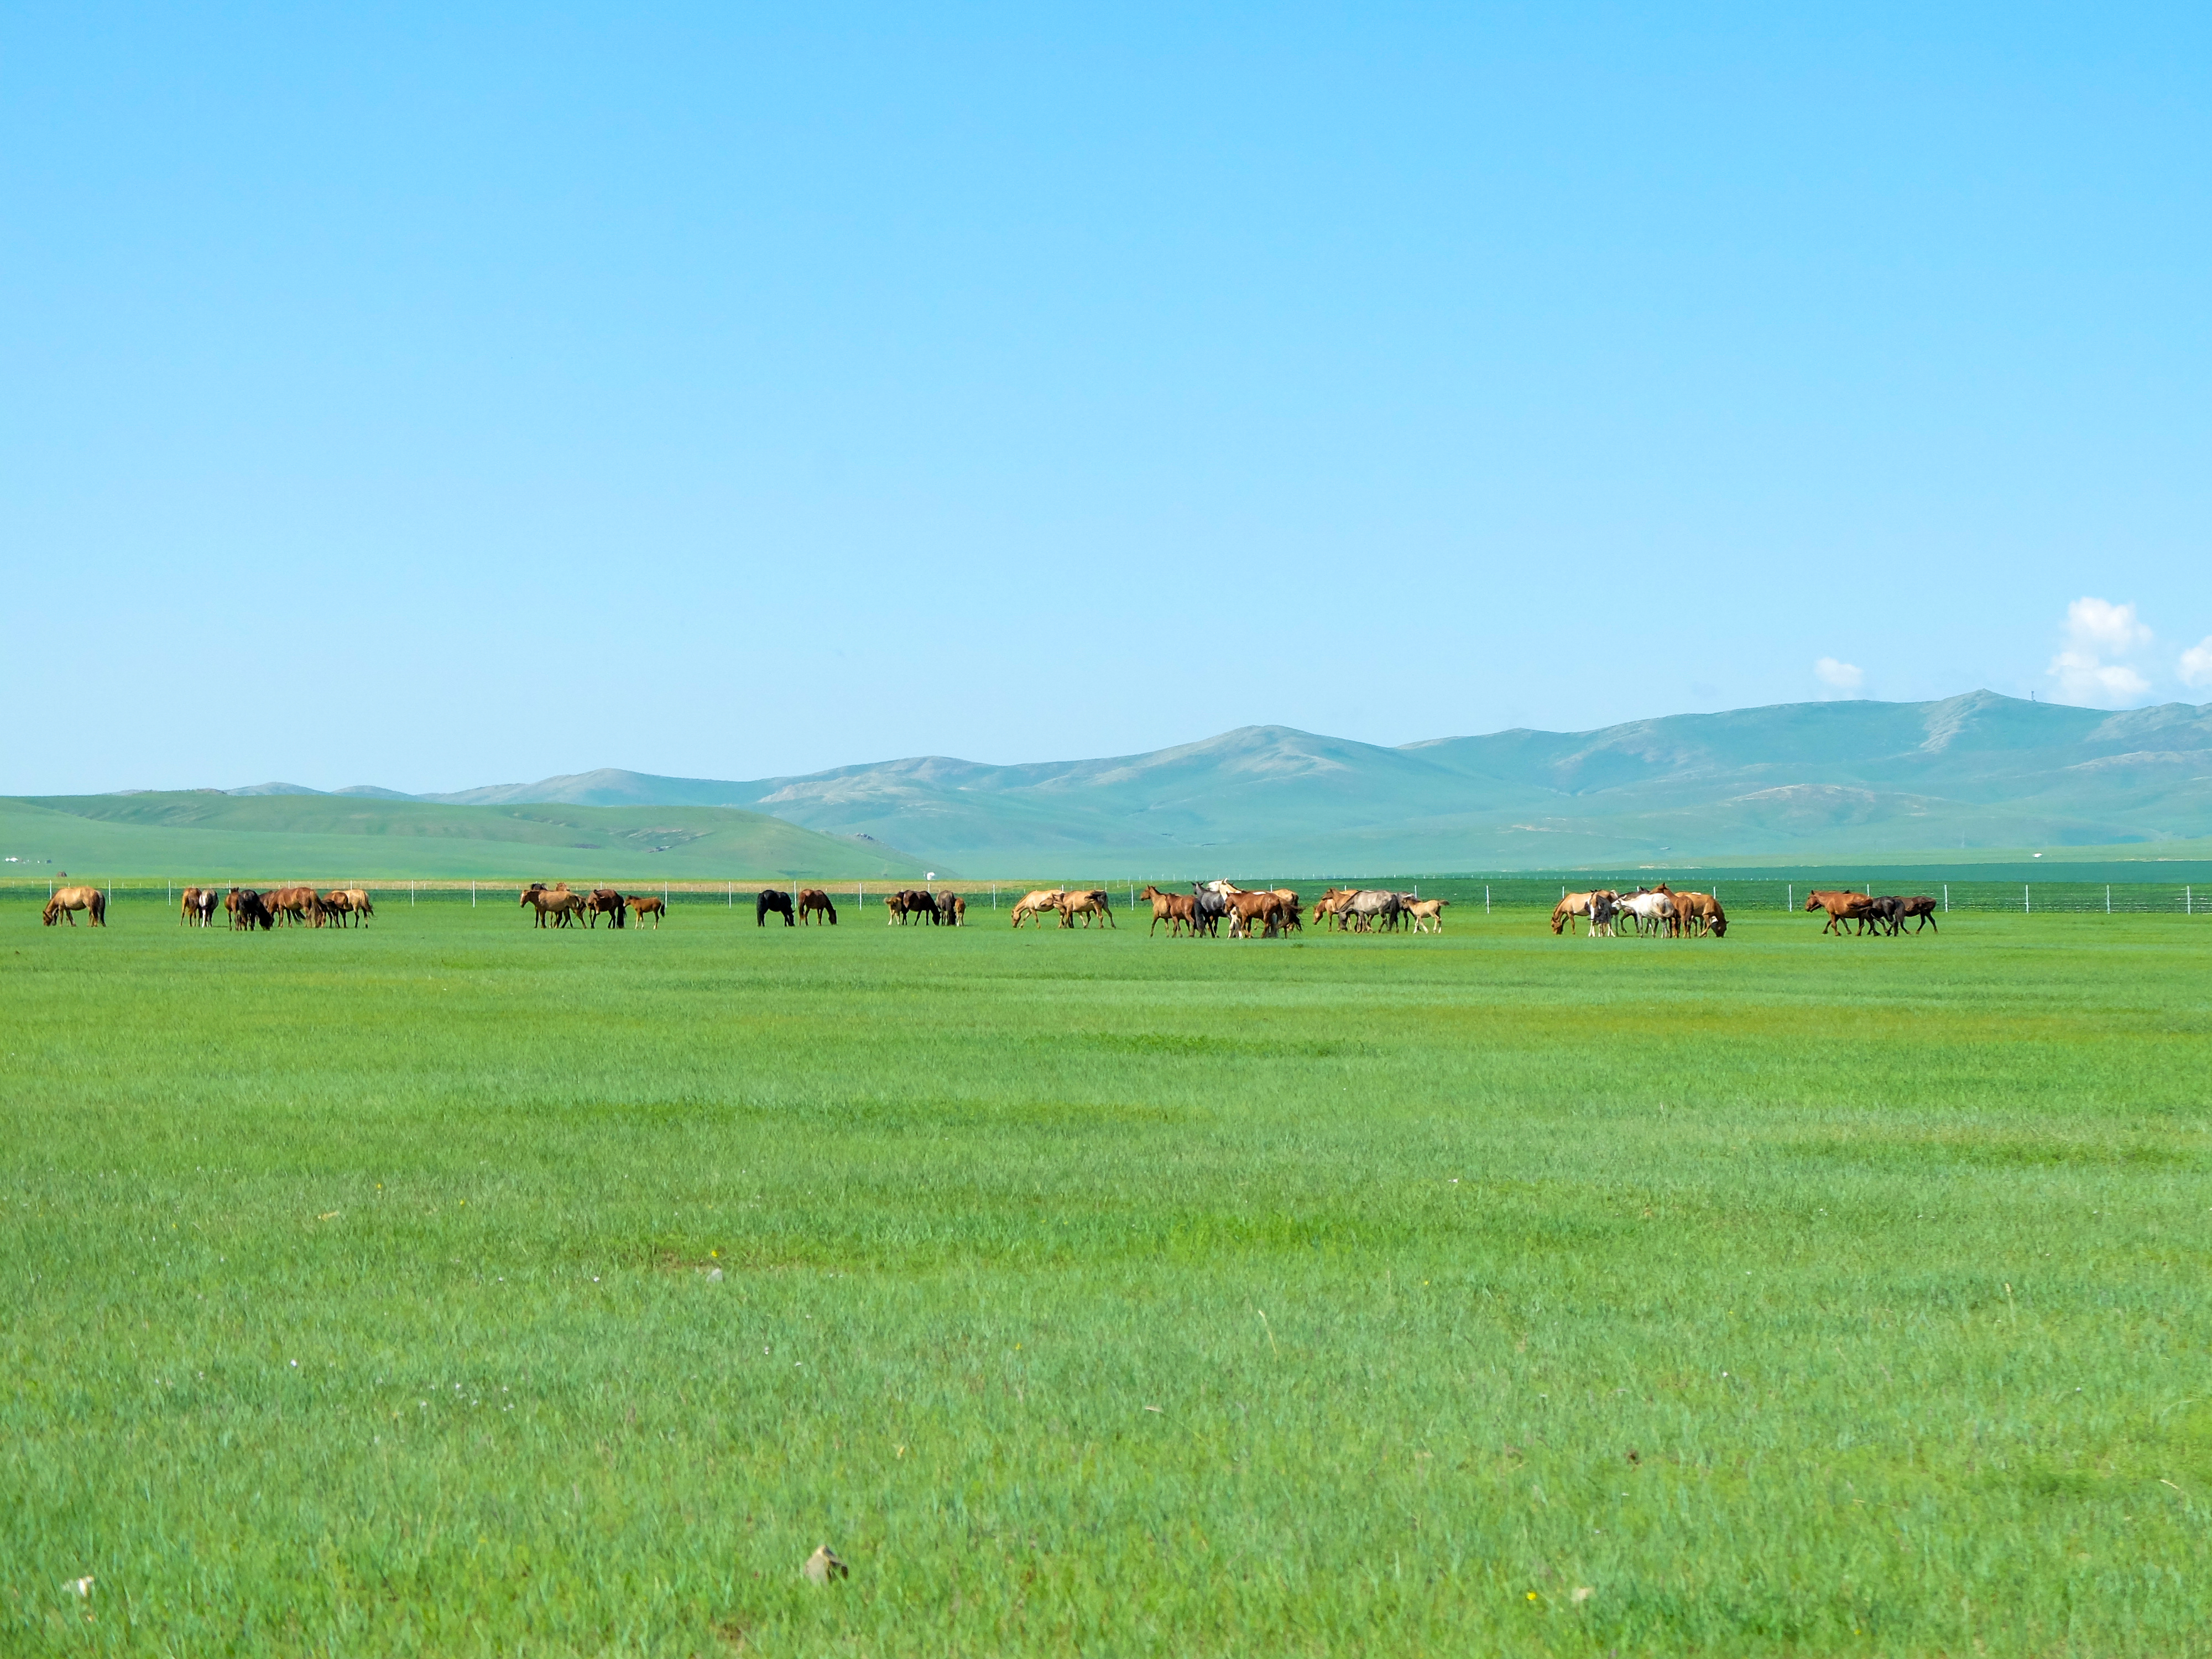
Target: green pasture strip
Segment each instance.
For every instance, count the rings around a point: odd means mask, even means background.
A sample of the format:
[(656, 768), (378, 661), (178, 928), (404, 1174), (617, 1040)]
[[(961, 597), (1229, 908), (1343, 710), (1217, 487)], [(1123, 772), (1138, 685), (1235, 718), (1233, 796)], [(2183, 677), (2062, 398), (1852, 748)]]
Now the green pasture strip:
[[(550, 931), (447, 894), (343, 933), (187, 931), (133, 901), (106, 930), (41, 928), (31, 895), (0, 896), (0, 1643), (7, 1654), (2206, 1654), (2212, 1547), (2212, 934), (2173, 916), (1960, 913), (1936, 936), (1838, 945), (1807, 917), (1747, 909), (1725, 941), (1554, 939), (1535, 907), (1451, 920), (1444, 935), (1192, 942), (1118, 931), (769, 927), (697, 896), (657, 931)], [(826, 1540), (853, 1576), (817, 1589), (798, 1569)]]

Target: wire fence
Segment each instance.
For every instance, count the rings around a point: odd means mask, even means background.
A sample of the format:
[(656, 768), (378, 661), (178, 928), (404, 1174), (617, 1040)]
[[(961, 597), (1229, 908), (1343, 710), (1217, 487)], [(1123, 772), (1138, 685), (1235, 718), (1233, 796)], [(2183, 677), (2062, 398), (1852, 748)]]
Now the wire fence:
[[(1695, 880), (1670, 880), (1673, 889), (1710, 892), (1730, 915), (1800, 911), (1814, 889), (1931, 897), (1943, 914), (2212, 915), (2212, 886), (2200, 897), (2192, 884), (1917, 880), (1889, 878), (1820, 880), (1716, 878), (1708, 872)], [(899, 882), (778, 877), (634, 884), (623, 892), (659, 895), (672, 908), (751, 907), (763, 887), (789, 892), (817, 886), (842, 909), (879, 910), (887, 894), (902, 890), (957, 891), (967, 898), (970, 916), (1010, 908), (1024, 893), (1041, 888), (1105, 891), (1115, 909), (1150, 911), (1142, 892), (1147, 883), (1126, 877), (1006, 881), (969, 880)], [(1421, 897), (1445, 899), (1453, 917), (1536, 910), (1547, 914), (1565, 893), (1608, 888), (1625, 894), (1667, 878), (1646, 871), (1636, 878), (1495, 876), (1362, 876), (1303, 879), (1256, 876), (1239, 878), (1242, 886), (1291, 888), (1309, 903), (1329, 887), (1386, 888)], [(324, 890), (340, 886), (366, 890), (378, 908), (466, 906), (518, 908), (523, 884), (516, 881), (384, 880), (317, 883)], [(42, 904), (57, 885), (98, 885), (113, 907), (137, 913), (155, 906), (178, 911), (185, 884), (38, 878), (0, 881), (0, 901)], [(218, 884), (219, 892), (237, 885), (263, 890), (300, 883), (273, 878)], [(1162, 892), (1188, 893), (1189, 882), (1157, 882)]]

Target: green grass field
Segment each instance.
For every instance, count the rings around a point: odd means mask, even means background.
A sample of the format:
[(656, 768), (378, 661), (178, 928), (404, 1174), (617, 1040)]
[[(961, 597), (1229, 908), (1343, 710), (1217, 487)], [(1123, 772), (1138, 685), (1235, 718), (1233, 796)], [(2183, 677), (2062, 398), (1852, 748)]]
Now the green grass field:
[[(681, 902), (663, 932), (534, 933), (514, 909), (423, 903), (355, 933), (186, 933), (157, 905), (119, 905), (108, 931), (46, 929), (21, 898), (0, 910), (0, 1651), (177, 1654), (2206, 1654), (2212, 1480), (2210, 928), (2179, 918), (1954, 916), (1938, 939), (1823, 941), (1813, 917), (1749, 915), (1721, 943), (1553, 939), (1535, 912), (1460, 916), (1446, 937), (1191, 944), (1119, 934), (887, 930), (875, 910), (833, 931), (756, 930), (745, 913)], [(825, 1540), (852, 1565), (849, 1581), (817, 1589), (798, 1570)]]

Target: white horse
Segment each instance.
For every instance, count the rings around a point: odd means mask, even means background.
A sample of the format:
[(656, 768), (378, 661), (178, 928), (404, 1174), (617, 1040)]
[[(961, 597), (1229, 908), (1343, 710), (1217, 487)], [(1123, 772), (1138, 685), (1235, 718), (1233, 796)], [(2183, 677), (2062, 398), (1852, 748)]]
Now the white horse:
[(1676, 912), (1670, 895), (1665, 892), (1640, 892), (1616, 900), (1616, 910), (1630, 915), (1638, 932), (1650, 931), (1654, 933), (1670, 931)]

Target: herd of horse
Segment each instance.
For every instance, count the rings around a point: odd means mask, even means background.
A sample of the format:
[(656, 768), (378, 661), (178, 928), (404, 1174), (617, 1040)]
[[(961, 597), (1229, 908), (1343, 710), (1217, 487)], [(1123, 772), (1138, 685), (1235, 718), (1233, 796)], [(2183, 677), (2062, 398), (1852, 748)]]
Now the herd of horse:
[(227, 913), (232, 931), (269, 931), (281, 925), (301, 925), (316, 927), (364, 925), (375, 915), (373, 901), (364, 888), (333, 889), (325, 893), (308, 885), (289, 885), (261, 890), (233, 887), (226, 890), (188, 885), (181, 893), (180, 924), (210, 927), (218, 907)]
[[(1218, 937), (1224, 927), (1231, 938), (1273, 938), (1304, 929), (1306, 902), (1292, 889), (1244, 890), (1222, 879), (1193, 884), (1190, 893), (1165, 892), (1150, 884), (1138, 896), (1152, 904), (1151, 936), (1165, 922), (1172, 937)], [(1330, 888), (1310, 908), (1310, 914), (1323, 926), (1346, 931), (1393, 931), (1407, 925), (1415, 932), (1441, 932), (1444, 899), (1419, 900), (1416, 895), (1388, 890)], [(1056, 915), (1060, 927), (1071, 928), (1079, 917), (1087, 928), (1096, 920), (1117, 928), (1107, 890), (1060, 889), (1027, 892), (1013, 908), (1012, 927), (1034, 919), (1041, 927), (1046, 913)]]
[(568, 927), (579, 920), (594, 928), (601, 915), (608, 917), (611, 927), (623, 928), (632, 917), (641, 922), (649, 915), (657, 929), (667, 908), (664, 897), (656, 895), (625, 896), (611, 888), (597, 887), (584, 894), (574, 893), (563, 881), (550, 886), (534, 880), (521, 891), (518, 908), (534, 908), (537, 927)]
[[(1243, 890), (1225, 880), (1194, 884), (1187, 895), (1146, 886), (1139, 896), (1152, 903), (1152, 935), (1166, 922), (1171, 936), (1276, 937), (1304, 928), (1305, 902), (1293, 889)], [(1586, 937), (1618, 937), (1620, 927), (1649, 937), (1725, 936), (1729, 923), (1712, 894), (1673, 890), (1663, 883), (1624, 894), (1609, 889), (1565, 894), (1551, 915), (1552, 933), (1559, 936), (1578, 918), (1588, 924)], [(367, 890), (290, 885), (267, 890), (187, 887), (182, 890), (181, 922), (207, 927), (220, 907), (234, 931), (270, 930), (280, 925), (361, 926), (375, 915)], [(1320, 925), (1343, 932), (1440, 932), (1447, 901), (1391, 890), (1331, 887), (1311, 903), (1310, 914)], [(603, 915), (616, 929), (650, 916), (657, 929), (667, 909), (661, 895), (625, 896), (606, 886), (578, 894), (562, 883), (532, 882), (520, 892), (520, 908), (534, 909), (536, 927), (595, 926)], [(1938, 901), (1927, 896), (1881, 896), (1849, 890), (1817, 890), (1808, 893), (1802, 909), (1827, 915), (1822, 933), (1898, 935), (1905, 921), (1917, 919), (1916, 933), (1936, 927)], [(1029, 891), (1012, 907), (1012, 927), (1053, 915), (1060, 927), (1117, 927), (1107, 890), (1057, 888)], [(964, 925), (967, 901), (957, 893), (906, 889), (884, 896), (889, 924)], [(826, 890), (810, 887), (792, 892), (769, 888), (756, 896), (757, 927), (775, 913), (790, 927), (817, 919), (836, 926), (838, 912)], [(106, 926), (106, 894), (96, 886), (58, 889), (46, 903), (42, 920), (48, 927), (84, 911), (91, 926)]]
[(1663, 882), (1655, 888), (1642, 888), (1625, 895), (1609, 889), (1565, 894), (1553, 912), (1550, 928), (1557, 937), (1578, 917), (1589, 924), (1587, 937), (1618, 937), (1618, 928), (1625, 923), (1632, 933), (1654, 937), (1725, 936), (1729, 924), (1723, 909), (1712, 894), (1674, 891)]
[(1802, 908), (1807, 912), (1825, 911), (1827, 918), (1821, 931), (1843, 935), (1849, 924), (1856, 924), (1857, 933), (1899, 934), (1904, 921), (1918, 918), (1916, 933), (1933, 927), (1940, 933), (1936, 919), (1939, 902), (1930, 896), (1879, 896), (1847, 890), (1815, 890), (1809, 893)]

